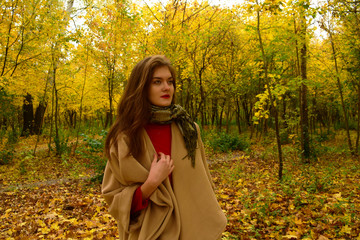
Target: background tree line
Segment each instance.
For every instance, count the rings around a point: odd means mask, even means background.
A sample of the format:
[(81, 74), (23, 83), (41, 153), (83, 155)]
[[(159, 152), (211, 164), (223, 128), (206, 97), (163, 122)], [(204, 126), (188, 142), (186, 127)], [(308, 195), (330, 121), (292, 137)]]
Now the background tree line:
[(299, 136), (302, 156), (305, 162), (311, 157), (310, 134), (327, 134), (339, 129), (345, 129), (349, 151), (357, 155), (359, 147), (360, 111), (360, 45), (359, 0), (332, 0), (314, 3), (309, 1), (248, 0), (231, 7), (214, 6), (204, 1), (173, 0), (151, 4), (146, 1), (112, 0), (99, 1), (93, 0), (1, 0), (0, 5), (0, 120), (2, 144), (11, 146), (10, 136), (18, 134), (24, 136), (40, 134), (49, 138), (49, 147), (54, 141), (57, 153), (61, 155), (61, 145), (65, 141), (62, 132), (66, 129), (71, 129), (76, 137), (94, 124), (105, 130), (112, 123), (116, 106), (133, 65), (145, 56), (162, 53), (171, 59), (177, 71), (177, 99), (202, 126), (209, 125), (230, 132), (233, 125), (238, 133), (248, 132), (250, 138), (264, 136), (274, 128), (277, 141), (280, 165), (281, 166), (281, 144), (289, 140), (289, 136)]

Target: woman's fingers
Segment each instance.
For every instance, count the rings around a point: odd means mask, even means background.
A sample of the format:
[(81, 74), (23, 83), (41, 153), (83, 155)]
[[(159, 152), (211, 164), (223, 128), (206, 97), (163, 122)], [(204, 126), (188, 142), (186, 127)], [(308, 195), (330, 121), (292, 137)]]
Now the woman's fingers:
[(170, 159), (169, 162), (170, 166), (174, 166), (174, 162), (173, 159)]
[[(155, 154), (154, 157), (154, 161), (155, 159), (155, 155), (157, 159), (158, 160), (154, 162), (154, 165), (159, 165), (158, 167), (162, 168), (165, 170), (163, 171), (168, 171), (168, 173), (171, 173), (173, 171), (174, 167), (174, 163), (173, 159), (171, 159), (170, 155), (167, 155), (162, 152), (159, 152), (157, 156)], [(162, 165), (162, 167), (159, 166)]]
[(165, 154), (161, 152), (160, 151), (158, 155), (159, 159), (159, 160), (163, 158), (165, 158)]
[(159, 151), (159, 155), (157, 156), (159, 156), (159, 160), (157, 161), (160, 161), (162, 159), (168, 162), (172, 159), (171, 158), (170, 155), (165, 155), (164, 153), (160, 152)]
[(154, 158), (150, 168), (149, 177), (148, 175), (148, 180), (153, 183), (157, 186), (171, 174), (174, 169), (174, 163), (173, 159), (171, 159), (170, 155), (165, 155), (164, 153), (160, 152), (158, 153), (160, 154), (154, 154)]

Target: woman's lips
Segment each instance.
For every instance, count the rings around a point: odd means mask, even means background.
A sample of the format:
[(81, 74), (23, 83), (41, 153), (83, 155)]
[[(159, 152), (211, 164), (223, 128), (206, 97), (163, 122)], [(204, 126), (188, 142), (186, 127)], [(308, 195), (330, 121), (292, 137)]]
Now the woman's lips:
[(160, 97), (162, 98), (166, 98), (166, 99), (171, 97), (169, 96), (171, 95), (164, 95)]

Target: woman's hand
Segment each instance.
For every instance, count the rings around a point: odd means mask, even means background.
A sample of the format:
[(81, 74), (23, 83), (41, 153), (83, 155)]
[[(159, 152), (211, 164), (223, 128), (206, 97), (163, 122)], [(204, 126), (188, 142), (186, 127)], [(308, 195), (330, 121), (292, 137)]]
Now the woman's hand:
[(169, 155), (166, 155), (160, 151), (159, 156), (154, 155), (154, 158), (150, 168), (150, 172), (148, 178), (152, 183), (158, 186), (159, 185), (168, 177), (173, 170), (174, 168), (173, 160), (171, 159)]
[(151, 165), (149, 174), (147, 179), (141, 187), (142, 195), (143, 195), (143, 199), (147, 199), (164, 180), (170, 175), (174, 168), (174, 163), (170, 156), (160, 152), (158, 157), (155, 153), (154, 158)]

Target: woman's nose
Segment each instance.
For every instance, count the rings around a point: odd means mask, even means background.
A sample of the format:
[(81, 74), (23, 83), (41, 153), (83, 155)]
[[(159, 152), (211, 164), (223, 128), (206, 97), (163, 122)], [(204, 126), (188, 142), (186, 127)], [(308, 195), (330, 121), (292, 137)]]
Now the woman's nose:
[(166, 81), (163, 85), (163, 89), (166, 90), (170, 89), (170, 84), (167, 82)]

